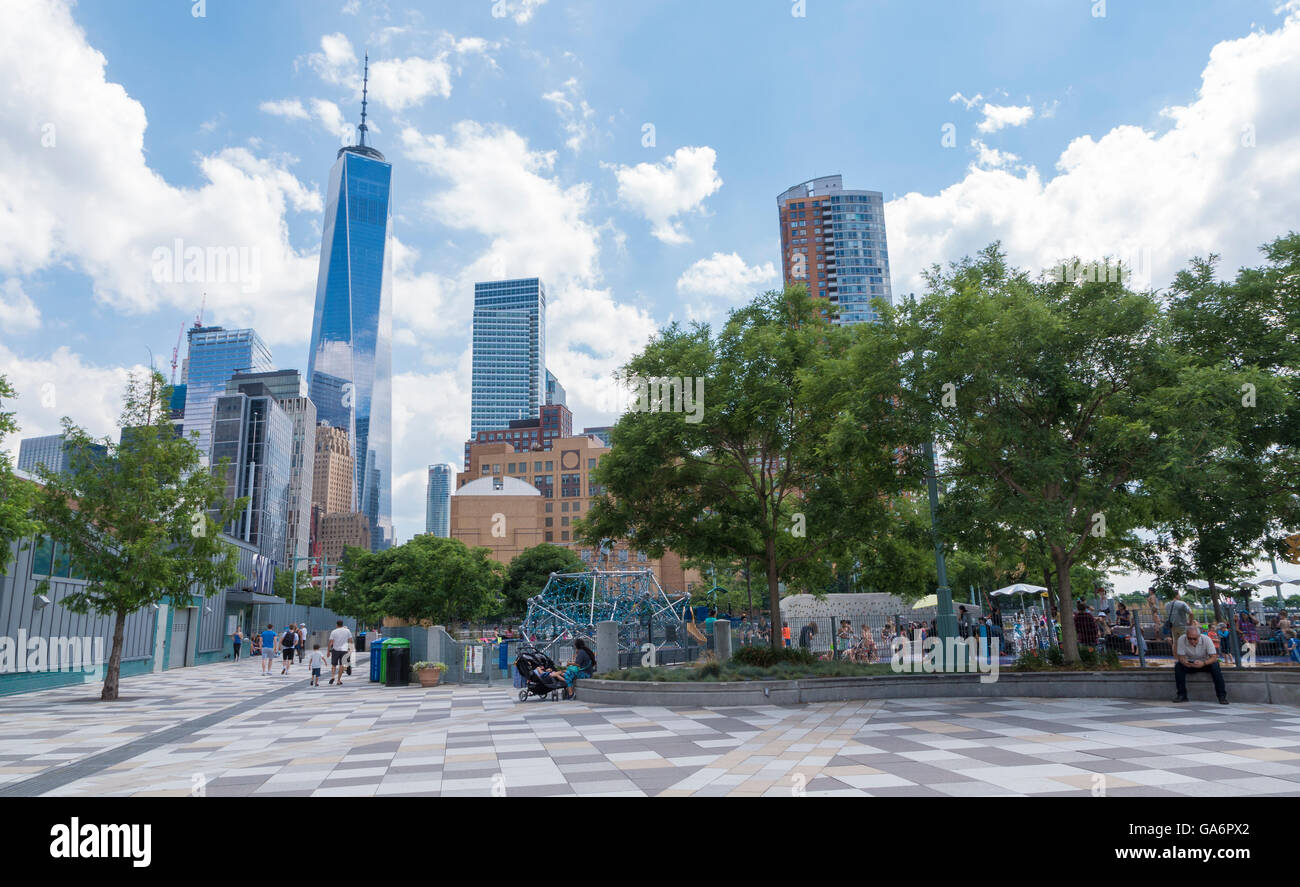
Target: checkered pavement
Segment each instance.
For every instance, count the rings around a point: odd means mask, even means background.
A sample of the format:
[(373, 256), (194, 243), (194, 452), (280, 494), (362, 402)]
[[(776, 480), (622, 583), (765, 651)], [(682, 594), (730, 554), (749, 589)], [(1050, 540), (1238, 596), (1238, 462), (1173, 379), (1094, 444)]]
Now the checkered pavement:
[[(303, 674), (263, 678), (256, 662), (206, 666), (125, 679), (119, 703), (99, 703), (95, 684), (0, 698), (0, 789), (34, 777), (59, 783), (42, 791), (51, 795), (364, 796), (838, 795), (897, 796), (1300, 795), (1300, 710), (1283, 706), (1182, 704), (1090, 699), (902, 700), (720, 708), (618, 707), (536, 700), (520, 703), (511, 687), (386, 688), (356, 676), (342, 687), (307, 688)], [(122, 759), (96, 770), (96, 756)], [(166, 729), (175, 741), (148, 742)]]

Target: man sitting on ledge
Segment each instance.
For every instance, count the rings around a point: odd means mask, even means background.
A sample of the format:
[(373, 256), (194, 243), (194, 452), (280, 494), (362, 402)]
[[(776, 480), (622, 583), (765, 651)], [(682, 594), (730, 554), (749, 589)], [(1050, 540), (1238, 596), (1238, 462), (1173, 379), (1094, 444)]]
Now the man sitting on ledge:
[(1209, 637), (1201, 632), (1199, 625), (1194, 619), (1187, 623), (1186, 633), (1177, 638), (1175, 651), (1177, 658), (1174, 668), (1177, 693), (1174, 702), (1188, 702), (1186, 683), (1188, 673), (1209, 672), (1214, 684), (1219, 703), (1224, 705), (1228, 704), (1225, 683), (1213, 644)]

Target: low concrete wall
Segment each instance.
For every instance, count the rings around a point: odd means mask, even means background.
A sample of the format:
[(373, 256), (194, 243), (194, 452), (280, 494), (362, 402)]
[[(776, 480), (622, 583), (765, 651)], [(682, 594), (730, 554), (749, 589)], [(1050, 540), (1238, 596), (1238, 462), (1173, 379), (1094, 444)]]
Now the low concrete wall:
[[(1004, 698), (1027, 697), (1106, 698), (1171, 701), (1175, 693), (1173, 669), (1153, 669), (1138, 671), (1032, 673), (1000, 672), (997, 682), (980, 683), (978, 674), (920, 674), (741, 682), (642, 682), (588, 679), (579, 683), (579, 696), (585, 702), (616, 705), (719, 706), (785, 705), (831, 701), (921, 698)], [(1230, 701), (1300, 706), (1300, 670), (1223, 669)], [(1215, 702), (1213, 684), (1206, 675), (1189, 675), (1188, 683), (1189, 697), (1194, 701)]]

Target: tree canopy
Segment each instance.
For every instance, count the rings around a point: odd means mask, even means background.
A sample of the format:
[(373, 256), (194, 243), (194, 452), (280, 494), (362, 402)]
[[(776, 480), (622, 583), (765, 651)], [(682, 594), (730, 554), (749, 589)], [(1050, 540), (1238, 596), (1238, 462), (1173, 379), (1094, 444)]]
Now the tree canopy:
[(563, 573), (584, 572), (589, 568), (573, 550), (547, 543), (543, 543), (524, 550), (514, 557), (507, 568), (502, 590), (503, 602), (502, 615), (522, 616), (526, 613), (528, 599), (539, 594), (549, 580), (551, 573)]
[(420, 535), (401, 545), (377, 553), (349, 547), (344, 553), (340, 577), (326, 600), (327, 606), (342, 614), (354, 616), (370, 624), (379, 623), (385, 615), (411, 621), (448, 625), (461, 619), (474, 620), (499, 612), (504, 569), (492, 559), (488, 548), (470, 548), (459, 540)]
[(36, 500), (35, 514), (86, 576), (87, 584), (61, 598), (60, 604), (73, 612), (114, 614), (116, 626), (101, 699), (117, 699), (125, 620), (129, 613), (167, 600), (177, 607), (191, 606), (198, 599), (215, 594), (239, 580), (235, 547), (220, 538), (220, 530), (241, 508), (244, 500), (225, 501), (222, 481), (205, 469), (195, 444), (177, 434), (169, 417), (170, 390), (159, 372), (130, 377), (119, 424), (128, 432), (119, 443), (105, 437), (98, 452), (90, 435), (65, 418), (62, 423), (71, 466), (65, 473), (39, 468), (43, 486)]

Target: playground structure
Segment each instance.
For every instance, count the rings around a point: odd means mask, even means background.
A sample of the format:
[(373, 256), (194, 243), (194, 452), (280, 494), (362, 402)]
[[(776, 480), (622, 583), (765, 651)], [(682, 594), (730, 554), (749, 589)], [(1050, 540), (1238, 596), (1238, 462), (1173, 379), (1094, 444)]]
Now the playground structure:
[[(651, 570), (609, 571), (595, 569), (579, 573), (552, 573), (541, 593), (529, 599), (527, 615), (522, 627), (525, 638), (546, 653), (581, 636), (595, 638), (596, 624), (606, 621), (619, 622), (619, 653), (639, 650), (641, 643), (653, 643), (662, 650), (681, 649), (685, 641), (683, 620), (691, 594), (670, 596), (663, 590)], [(608, 651), (597, 650), (598, 661), (613, 663)]]

